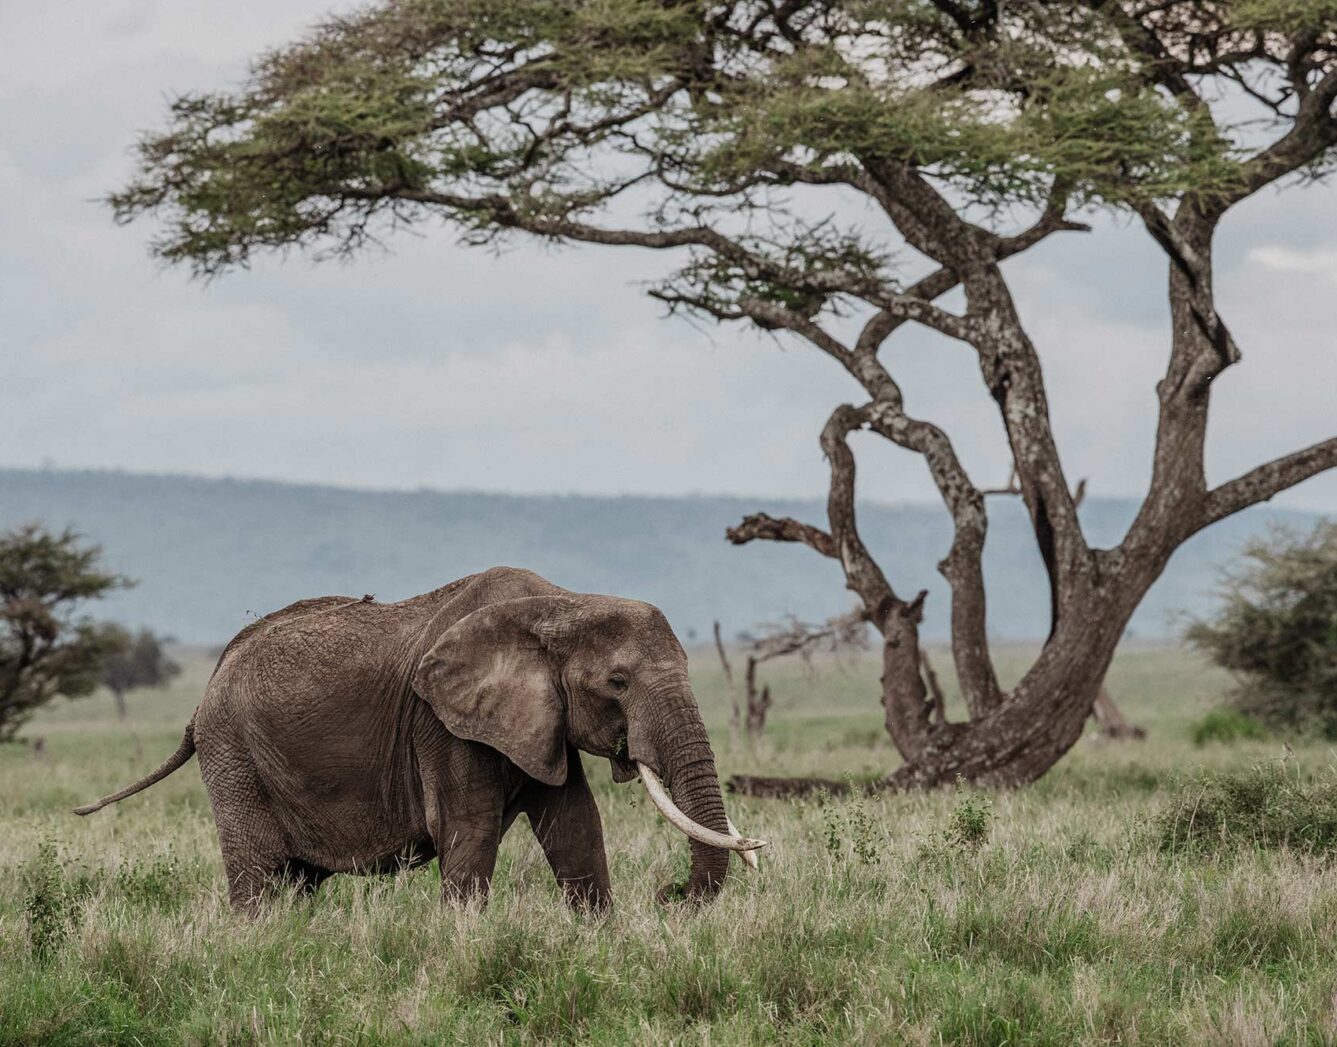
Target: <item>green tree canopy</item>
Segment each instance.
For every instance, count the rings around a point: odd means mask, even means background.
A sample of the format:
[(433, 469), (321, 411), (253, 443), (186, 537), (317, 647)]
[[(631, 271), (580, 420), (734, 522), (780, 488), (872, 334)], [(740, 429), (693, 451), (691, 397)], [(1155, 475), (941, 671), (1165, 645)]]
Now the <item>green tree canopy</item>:
[[(1179, 105), (1153, 74), (1154, 56), (1126, 31), (1124, 5), (1014, 2), (1005, 5), (859, 0), (832, 2), (660, 3), (655, 0), (392, 0), (324, 25), (307, 39), (264, 56), (241, 91), (185, 96), (173, 104), (170, 128), (141, 142), (143, 175), (111, 199), (122, 220), (153, 209), (166, 221), (156, 250), (205, 274), (247, 262), (255, 250), (301, 246), (346, 253), (393, 226), (444, 215), (479, 242), (516, 228), (557, 239), (696, 248), (696, 257), (668, 286), (716, 306), (752, 295), (814, 307), (844, 297), (875, 304), (888, 285), (886, 237), (867, 231), (867, 221), (845, 229), (796, 202), (794, 187), (841, 185), (882, 198), (888, 165), (910, 165), (958, 200), (988, 208), (1090, 202), (1137, 207), (1192, 191), (1240, 192), (1246, 119), (1214, 124), (1207, 110)], [(1277, 1), (1243, 4), (1161, 4), (1173, 45), (1193, 54), (1187, 68), (1237, 70), (1243, 47), (1263, 65), (1289, 62), (1292, 36), (1274, 30), (1301, 14), (1325, 30), (1315, 4)], [(630, 229), (597, 218), (640, 219)]]

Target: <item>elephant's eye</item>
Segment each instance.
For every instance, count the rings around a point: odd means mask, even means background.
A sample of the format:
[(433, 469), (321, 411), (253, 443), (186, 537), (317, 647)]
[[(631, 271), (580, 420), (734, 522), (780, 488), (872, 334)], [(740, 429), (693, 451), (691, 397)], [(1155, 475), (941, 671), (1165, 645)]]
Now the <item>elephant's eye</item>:
[(615, 691), (622, 691), (626, 690), (628, 683), (627, 677), (621, 673), (614, 673), (608, 679), (609, 684)]

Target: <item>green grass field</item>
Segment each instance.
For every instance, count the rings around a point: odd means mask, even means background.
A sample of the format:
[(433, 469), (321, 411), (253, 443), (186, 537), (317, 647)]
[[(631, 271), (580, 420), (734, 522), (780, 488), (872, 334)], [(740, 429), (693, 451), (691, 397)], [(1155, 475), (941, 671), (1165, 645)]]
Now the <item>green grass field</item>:
[[(605, 821), (617, 909), (602, 922), (569, 914), (523, 821), (507, 837), (487, 908), (442, 909), (434, 868), (379, 879), (335, 878), (312, 901), (288, 900), (254, 923), (230, 915), (208, 804), (194, 763), (155, 788), (87, 820), (68, 809), (141, 775), (174, 749), (209, 668), (200, 658), (169, 691), (132, 694), (132, 720), (118, 724), (106, 695), (54, 707), (26, 732), (46, 740), (42, 756), (22, 746), (0, 747), (0, 1036), (5, 1044), (348, 1043), (552, 1043), (1222, 1044), (1331, 1043), (1337, 1033), (1337, 869), (1321, 855), (1252, 846), (1213, 855), (1158, 849), (1157, 812), (1194, 789), (1195, 769), (1277, 764), (1297, 782), (1329, 774), (1329, 747), (1262, 741), (1194, 747), (1189, 732), (1229, 683), (1186, 652), (1134, 647), (1120, 653), (1109, 680), (1116, 699), (1151, 735), (1145, 743), (1104, 743), (1089, 736), (1038, 786), (1011, 795), (958, 792), (805, 803), (730, 800), (739, 828), (774, 841), (757, 877), (736, 870), (718, 902), (700, 910), (656, 906), (654, 888), (687, 870), (686, 842), (657, 817), (638, 784), (614, 787), (605, 767), (588, 758)], [(725, 691), (711, 651), (694, 655), (697, 687), (723, 771), (865, 776), (894, 766), (875, 695), (877, 669), (870, 656), (808, 670), (793, 664), (768, 673), (778, 695), (769, 739), (756, 753), (729, 748)], [(999, 671), (1014, 678), (1029, 652), (1002, 650)]]

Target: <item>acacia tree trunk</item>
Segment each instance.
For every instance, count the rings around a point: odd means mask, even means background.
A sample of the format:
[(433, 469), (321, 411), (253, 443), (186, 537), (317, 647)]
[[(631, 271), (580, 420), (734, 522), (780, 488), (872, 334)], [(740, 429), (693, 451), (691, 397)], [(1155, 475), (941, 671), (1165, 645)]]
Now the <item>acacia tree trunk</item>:
[[(877, 785), (894, 788), (944, 785), (960, 778), (989, 786), (1018, 786), (1041, 777), (1080, 737), (1128, 620), (1177, 547), (1203, 527), (1337, 463), (1337, 440), (1331, 440), (1270, 463), (1210, 491), (1205, 481), (1203, 451), (1211, 381), (1240, 356), (1212, 298), (1210, 261), (1213, 231), (1230, 201), (1184, 201), (1172, 219), (1150, 205), (1140, 212), (1149, 231), (1169, 256), (1169, 294), (1173, 323), (1171, 358), (1159, 387), (1160, 411), (1152, 481), (1141, 509), (1121, 544), (1104, 550), (1087, 543), (1053, 438), (1040, 361), (1021, 323), (997, 263), (1030, 234), (1003, 240), (960, 218), (921, 175), (906, 166), (864, 164), (883, 191), (880, 201), (909, 243), (944, 265), (904, 295), (929, 301), (960, 282), (968, 306), (958, 325), (934, 315), (932, 325), (972, 345), (1006, 430), (1020, 490), (1047, 573), (1051, 598), (1051, 632), (1032, 667), (1008, 694), (999, 688), (989, 653), (981, 559), (987, 527), (983, 493), (971, 483), (946, 435), (933, 424), (907, 415), (899, 388), (877, 358), (875, 349), (912, 313), (887, 309), (871, 318), (853, 349), (827, 345), (872, 397), (862, 406), (842, 405), (829, 418), (820, 440), (831, 469), (826, 530), (794, 520), (752, 514), (727, 533), (736, 545), (759, 539), (801, 542), (836, 561), (882, 637), (881, 697), (888, 734), (905, 762)], [(862, 428), (923, 456), (954, 522), (954, 541), (939, 568), (951, 586), (951, 647), (969, 719), (952, 723), (943, 716), (922, 672), (919, 632), (926, 593), (907, 598), (895, 589), (859, 538), (855, 512), (855, 464), (846, 437)], [(730, 787), (759, 795), (787, 795), (834, 783), (736, 776)], [(1071, 225), (1050, 211), (1035, 228), (1035, 236)]]
[[(1104, 737), (1113, 740), (1140, 740), (1146, 737), (1146, 731), (1139, 726), (1129, 723), (1110, 695), (1106, 684), (1102, 682), (1092, 709), (1092, 716)], [(1005, 486), (982, 491), (986, 495), (1020, 495), (1021, 491), (1014, 468)], [(942, 705), (941, 692), (926, 654), (922, 656), (926, 677), (939, 705)], [(1080, 508), (1087, 491), (1087, 478), (1082, 478), (1073, 492), (1073, 508)]]

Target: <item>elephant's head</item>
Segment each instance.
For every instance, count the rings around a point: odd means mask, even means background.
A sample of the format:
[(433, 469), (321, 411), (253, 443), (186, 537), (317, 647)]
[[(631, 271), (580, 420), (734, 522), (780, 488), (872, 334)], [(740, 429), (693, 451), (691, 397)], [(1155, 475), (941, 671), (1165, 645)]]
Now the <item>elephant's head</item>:
[[(454, 735), (481, 742), (499, 751), (529, 775), (551, 786), (566, 781), (568, 744), (611, 760), (616, 781), (631, 781), (641, 769), (656, 806), (693, 839), (691, 873), (685, 889), (690, 898), (708, 898), (719, 892), (727, 871), (730, 851), (758, 846), (756, 841), (740, 840), (726, 817), (712, 752), (688, 678), (686, 654), (660, 611), (649, 604), (613, 597), (569, 594), (508, 599), (473, 611), (445, 630), (420, 660), (413, 687)], [(672, 792), (672, 801), (656, 786), (661, 775)]]

